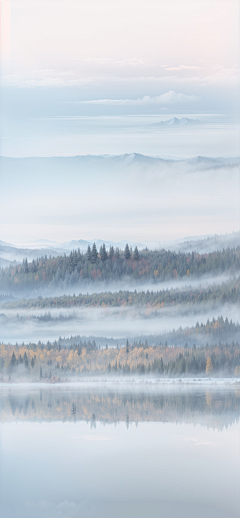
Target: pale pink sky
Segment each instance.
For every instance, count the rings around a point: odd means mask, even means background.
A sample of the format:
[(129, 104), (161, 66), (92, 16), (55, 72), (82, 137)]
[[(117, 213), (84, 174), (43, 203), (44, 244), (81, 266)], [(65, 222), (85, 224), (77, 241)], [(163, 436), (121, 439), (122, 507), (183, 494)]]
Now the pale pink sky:
[(176, 86), (189, 93), (207, 85), (224, 86), (236, 84), (238, 75), (239, 55), (239, 4), (238, 0), (88, 0), (2, 0), (2, 82), (7, 85), (26, 86), (45, 86), (78, 85), (82, 87), (100, 85), (109, 81), (114, 85), (117, 81), (122, 83), (126, 92), (128, 83), (134, 78), (145, 84), (145, 95), (149, 94), (147, 85), (155, 82), (162, 93), (172, 82), (172, 91)]

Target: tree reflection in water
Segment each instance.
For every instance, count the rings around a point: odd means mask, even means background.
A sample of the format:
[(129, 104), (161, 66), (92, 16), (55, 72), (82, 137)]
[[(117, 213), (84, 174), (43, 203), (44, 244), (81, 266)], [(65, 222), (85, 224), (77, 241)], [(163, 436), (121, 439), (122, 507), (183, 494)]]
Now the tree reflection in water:
[(95, 385), (86, 387), (82, 386), (74, 387), (32, 387), (28, 389), (16, 387), (4, 387), (0, 395), (0, 422), (21, 421), (84, 421), (89, 422), (91, 428), (96, 428), (98, 422), (107, 423), (114, 423), (125, 422), (127, 429), (131, 423), (146, 422), (157, 422), (196, 423), (205, 425), (212, 428), (222, 429), (239, 421), (240, 411), (240, 389), (239, 385), (224, 387), (198, 387), (184, 386), (180, 384), (170, 387), (151, 387), (146, 385), (140, 388), (128, 385), (124, 388), (115, 386), (108, 387)]

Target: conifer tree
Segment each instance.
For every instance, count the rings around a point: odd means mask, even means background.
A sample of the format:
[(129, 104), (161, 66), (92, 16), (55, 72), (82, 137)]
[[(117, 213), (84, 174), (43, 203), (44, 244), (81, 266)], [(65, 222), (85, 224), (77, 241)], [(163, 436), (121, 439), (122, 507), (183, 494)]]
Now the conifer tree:
[(111, 260), (114, 254), (114, 250), (113, 246), (110, 246), (109, 253), (109, 257)]
[(37, 265), (34, 259), (33, 258), (32, 265), (32, 272), (35, 273), (37, 272)]
[(87, 259), (90, 263), (91, 259), (91, 254), (92, 256), (91, 251), (90, 245), (88, 245), (87, 252)]
[(104, 261), (108, 258), (105, 245), (104, 242), (100, 250), (100, 252), (101, 260)]
[(23, 357), (24, 364), (26, 369), (27, 367), (28, 369), (29, 363), (28, 358), (26, 352), (26, 350)]
[(131, 255), (130, 253), (129, 246), (130, 245), (126, 244), (124, 254), (124, 256), (126, 260), (130, 259)]
[(94, 243), (92, 248), (91, 257), (91, 261), (92, 263), (96, 263), (97, 259), (97, 256), (98, 254), (95, 242)]
[(29, 273), (29, 270), (28, 261), (26, 257), (24, 268), (24, 272), (27, 273)]
[(75, 250), (73, 253), (73, 257), (72, 261), (73, 265), (73, 268), (76, 268), (77, 266), (78, 258), (77, 253)]
[(69, 256), (69, 263), (71, 268), (73, 268), (73, 253), (72, 250)]
[(139, 258), (139, 254), (137, 246), (136, 246), (134, 250), (134, 260), (137, 260), (137, 262)]
[(161, 356), (160, 365), (160, 372), (163, 373), (164, 372), (164, 368), (163, 359)]
[(10, 370), (13, 370), (16, 364), (16, 357), (14, 351), (13, 352), (11, 359), (10, 366)]

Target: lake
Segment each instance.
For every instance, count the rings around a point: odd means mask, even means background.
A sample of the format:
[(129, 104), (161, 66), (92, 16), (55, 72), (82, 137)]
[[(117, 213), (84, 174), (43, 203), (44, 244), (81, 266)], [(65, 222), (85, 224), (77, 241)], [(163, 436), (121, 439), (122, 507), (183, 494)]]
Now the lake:
[(175, 383), (123, 382), (119, 383), (94, 381), (53, 385), (41, 384), (29, 384), (21, 385), (1, 384), (0, 392), (0, 513), (3, 518), (93, 518), (237, 518), (240, 513), (240, 384), (210, 385)]

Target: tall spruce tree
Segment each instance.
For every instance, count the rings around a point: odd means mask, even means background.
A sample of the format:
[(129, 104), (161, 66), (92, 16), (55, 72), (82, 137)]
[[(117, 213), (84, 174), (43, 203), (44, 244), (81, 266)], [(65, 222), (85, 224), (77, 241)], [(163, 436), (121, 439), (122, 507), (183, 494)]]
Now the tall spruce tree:
[(110, 246), (109, 253), (109, 257), (111, 260), (114, 254), (114, 250), (113, 246)]
[(91, 259), (91, 254), (92, 256), (91, 251), (90, 245), (88, 245), (87, 252), (87, 259), (90, 263)]
[(69, 256), (69, 261), (70, 267), (72, 270), (73, 266), (73, 253), (72, 250)]
[(127, 260), (131, 258), (130, 249), (129, 251), (129, 246), (130, 245), (126, 244), (124, 254), (125, 259)]
[(76, 268), (77, 266), (78, 259), (77, 252), (78, 251), (74, 251), (73, 254), (72, 265), (73, 263), (73, 268)]
[(92, 248), (91, 257), (91, 261), (92, 263), (96, 263), (97, 259), (97, 256), (98, 254), (95, 242), (94, 243)]
[(12, 371), (14, 368), (16, 364), (16, 357), (14, 352), (13, 352), (10, 363), (10, 370)]
[(23, 358), (25, 368), (28, 369), (29, 365), (29, 361), (27, 355), (25, 350), (25, 352)]
[(102, 261), (106, 261), (107, 257), (108, 257), (107, 254), (105, 245), (104, 242), (100, 250), (101, 259)]
[(24, 266), (24, 271), (26, 274), (29, 273), (29, 269), (28, 262), (27, 258), (26, 258)]
[(134, 260), (137, 260), (137, 262), (139, 258), (139, 254), (137, 246), (136, 246), (134, 250)]
[(37, 272), (37, 265), (34, 259), (33, 258), (32, 265), (32, 272), (35, 273)]
[(163, 359), (161, 356), (160, 363), (160, 373), (163, 373), (164, 372), (164, 368)]

